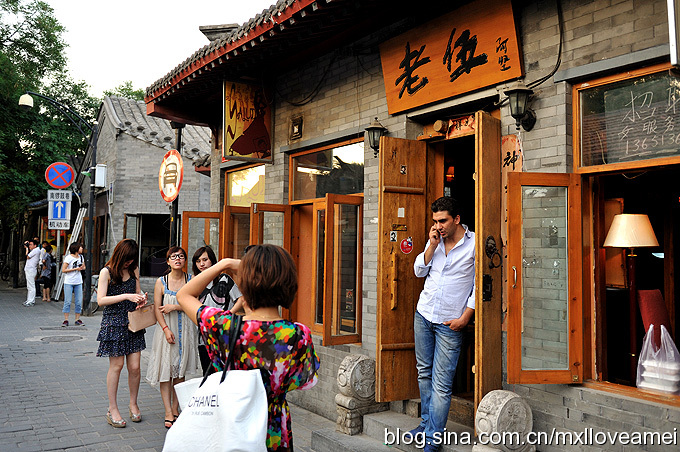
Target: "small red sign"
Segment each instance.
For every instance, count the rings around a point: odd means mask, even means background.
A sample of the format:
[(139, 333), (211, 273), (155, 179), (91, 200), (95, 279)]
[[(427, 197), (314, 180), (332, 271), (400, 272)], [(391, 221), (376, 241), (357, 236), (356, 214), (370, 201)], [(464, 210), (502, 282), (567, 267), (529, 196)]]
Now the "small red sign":
[(183, 162), (179, 153), (175, 150), (170, 150), (165, 155), (159, 171), (158, 179), (160, 192), (163, 199), (167, 202), (173, 202), (177, 197), (183, 181)]
[(409, 254), (412, 252), (413, 248), (413, 244), (412, 237), (407, 237), (400, 242), (400, 247), (401, 251), (405, 254)]
[(75, 173), (72, 167), (66, 163), (60, 162), (56, 162), (48, 166), (45, 173), (45, 179), (50, 186), (57, 189), (65, 189), (73, 183), (75, 177)]

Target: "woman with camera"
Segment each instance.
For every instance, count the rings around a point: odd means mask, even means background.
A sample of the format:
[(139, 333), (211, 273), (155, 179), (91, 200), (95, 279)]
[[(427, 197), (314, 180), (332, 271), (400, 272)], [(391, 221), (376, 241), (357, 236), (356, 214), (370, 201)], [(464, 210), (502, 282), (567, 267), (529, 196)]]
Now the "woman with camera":
[(237, 283), (241, 292), (245, 314), (233, 352), (233, 368), (239, 370), (262, 369), (268, 371), (269, 378), (264, 381), (269, 407), (266, 446), (269, 451), (293, 451), (293, 442), (290, 413), (285, 394), (295, 389), (308, 389), (316, 384), (319, 361), (314, 349), (309, 328), (304, 325), (282, 319), (279, 308), (289, 308), (297, 292), (297, 272), (291, 255), (283, 248), (273, 245), (257, 245), (248, 251), (242, 259), (223, 259), (205, 270), (188, 282), (177, 294), (177, 300), (189, 319), (197, 323), (207, 346), (212, 365), (220, 372), (224, 368), (231, 324), (236, 318), (232, 311), (205, 306), (198, 299), (204, 288), (223, 272), (238, 273)]

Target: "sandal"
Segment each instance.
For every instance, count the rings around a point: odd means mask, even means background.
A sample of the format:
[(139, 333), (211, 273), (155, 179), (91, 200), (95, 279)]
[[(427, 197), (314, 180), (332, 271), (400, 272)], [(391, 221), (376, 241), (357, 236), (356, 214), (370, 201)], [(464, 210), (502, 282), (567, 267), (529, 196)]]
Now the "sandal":
[(171, 428), (175, 421), (176, 420), (172, 420), (164, 419), (164, 425), (166, 429), (167, 429)]
[(131, 408), (129, 408), (130, 420), (133, 422), (138, 423), (142, 421), (142, 416), (141, 412), (136, 414), (132, 413)]
[(117, 420), (113, 420), (111, 416), (110, 411), (108, 411), (106, 415), (107, 422), (112, 426), (115, 428), (124, 428), (126, 427), (126, 423), (124, 419)]

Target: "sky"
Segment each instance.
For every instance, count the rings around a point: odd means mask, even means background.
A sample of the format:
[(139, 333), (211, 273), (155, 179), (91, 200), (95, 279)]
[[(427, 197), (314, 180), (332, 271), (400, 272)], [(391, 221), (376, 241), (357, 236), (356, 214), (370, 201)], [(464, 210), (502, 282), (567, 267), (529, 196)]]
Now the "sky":
[(90, 87), (90, 94), (97, 97), (103, 96), (103, 91), (114, 89), (129, 79), (134, 89), (145, 89), (164, 76), (210, 41), (198, 30), (200, 25), (242, 24), (271, 6), (277, 0), (120, 0), (114, 1), (70, 0), (45, 0), (54, 10), (55, 17), (67, 29), (63, 36), (68, 46), (66, 52), (71, 75), (76, 81), (84, 80)]

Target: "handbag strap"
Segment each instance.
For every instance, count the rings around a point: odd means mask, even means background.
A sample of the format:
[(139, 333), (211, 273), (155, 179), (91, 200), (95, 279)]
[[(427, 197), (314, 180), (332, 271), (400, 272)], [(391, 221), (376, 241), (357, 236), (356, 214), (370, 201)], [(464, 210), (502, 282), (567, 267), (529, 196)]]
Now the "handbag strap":
[[(224, 381), (227, 372), (232, 363), (232, 356), (233, 350), (237, 341), (240, 336), (241, 329), (243, 318), (243, 316), (233, 315), (229, 331), (229, 340), (228, 351), (224, 367), (224, 370), (221, 378), (220, 383)], [(199, 386), (200, 388), (210, 375), (210, 365), (206, 369), (202, 380)]]
[(221, 378), (220, 383), (222, 383), (226, 377), (227, 372), (233, 363), (233, 350), (237, 341), (240, 336), (243, 317), (244, 316), (234, 315), (230, 326), (229, 335), (230, 340), (228, 353), (227, 355), (223, 373)]

